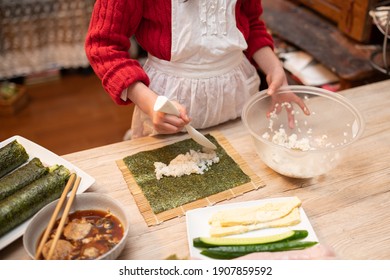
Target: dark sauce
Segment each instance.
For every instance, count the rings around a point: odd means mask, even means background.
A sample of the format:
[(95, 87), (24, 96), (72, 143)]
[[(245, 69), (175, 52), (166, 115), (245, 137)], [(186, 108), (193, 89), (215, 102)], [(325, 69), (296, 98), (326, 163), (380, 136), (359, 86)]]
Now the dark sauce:
[[(68, 219), (65, 226), (71, 222), (81, 221), (90, 223), (92, 226), (88, 234), (83, 238), (79, 240), (75, 240), (67, 239), (63, 232), (60, 239), (69, 241), (74, 247), (70, 255), (68, 255), (66, 259), (73, 260), (80, 260), (95, 259), (106, 253), (120, 242), (124, 234), (124, 229), (122, 224), (119, 219), (109, 212), (100, 210), (79, 210), (68, 215)], [(58, 219), (50, 234), (50, 238), (54, 237), (57, 228), (59, 223)], [(96, 252), (92, 255), (84, 253), (89, 249)]]

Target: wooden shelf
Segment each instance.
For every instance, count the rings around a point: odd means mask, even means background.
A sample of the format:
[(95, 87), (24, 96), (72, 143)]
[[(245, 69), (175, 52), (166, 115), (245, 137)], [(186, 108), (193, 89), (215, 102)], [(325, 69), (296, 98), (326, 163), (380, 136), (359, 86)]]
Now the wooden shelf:
[[(372, 50), (360, 44), (344, 35), (335, 24), (309, 9), (300, 5), (296, 5), (292, 1), (282, 0), (262, 0), (264, 10), (263, 17), (269, 29), (275, 35), (309, 54), (339, 77), (342, 83), (354, 83), (372, 77), (376, 72), (370, 63), (370, 57)], [(350, 86), (342, 86), (346, 88)]]
[(369, 11), (379, 0), (294, 0), (293, 2), (301, 3), (303, 5), (312, 9), (333, 22), (343, 34), (361, 43), (368, 43), (372, 29), (372, 20), (369, 15)]

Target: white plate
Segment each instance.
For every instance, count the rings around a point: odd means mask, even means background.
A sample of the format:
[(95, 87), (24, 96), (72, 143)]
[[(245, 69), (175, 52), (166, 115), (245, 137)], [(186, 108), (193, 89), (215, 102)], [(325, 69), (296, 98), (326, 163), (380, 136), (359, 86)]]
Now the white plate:
[[(197, 237), (206, 237), (210, 236), (209, 233), (210, 226), (208, 222), (212, 215), (216, 212), (221, 210), (248, 207), (273, 202), (291, 199), (291, 197), (283, 197), (279, 198), (275, 198), (244, 202), (219, 205), (186, 211), (187, 234), (190, 254), (191, 257), (197, 259), (210, 259), (210, 258), (200, 254), (201, 250), (193, 246), (193, 239)], [(238, 236), (243, 237), (250, 237), (271, 235), (295, 229), (298, 230), (308, 230), (308, 235), (305, 240), (318, 241), (318, 239), (302, 207), (300, 207), (301, 222), (298, 224), (293, 226), (278, 228), (263, 229), (245, 233)], [(231, 235), (231, 237), (236, 237), (239, 235)]]
[[(95, 181), (95, 179), (74, 165), (67, 161), (61, 157), (37, 144), (27, 139), (20, 136), (14, 136), (5, 140), (0, 143), (0, 148), (6, 145), (16, 139), (26, 150), (29, 155), (29, 160), (35, 157), (40, 159), (44, 165), (50, 166), (56, 164), (62, 165), (74, 172), (78, 174), (81, 178), (81, 181), (77, 193), (81, 193), (87, 190)], [(1, 250), (8, 245), (24, 234), (25, 231), (31, 219), (31, 218), (9, 232), (1, 237), (0, 238), (0, 250)]]

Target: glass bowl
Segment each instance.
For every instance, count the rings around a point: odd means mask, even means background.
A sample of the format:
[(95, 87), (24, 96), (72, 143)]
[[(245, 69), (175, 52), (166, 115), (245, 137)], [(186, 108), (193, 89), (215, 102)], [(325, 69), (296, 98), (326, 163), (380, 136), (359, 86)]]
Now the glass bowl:
[[(327, 173), (339, 164), (352, 144), (362, 135), (364, 128), (364, 121), (360, 112), (353, 106), (349, 100), (340, 94), (319, 88), (307, 86), (286, 86), (279, 89), (274, 97), (269, 96), (266, 89), (260, 92), (250, 98), (244, 106), (242, 114), (242, 121), (252, 137), (256, 151), (263, 162), (275, 171), (286, 176), (296, 178), (310, 178)], [(309, 110), (311, 114), (305, 114), (301, 107), (290, 98), (295, 95), (299, 97)]]

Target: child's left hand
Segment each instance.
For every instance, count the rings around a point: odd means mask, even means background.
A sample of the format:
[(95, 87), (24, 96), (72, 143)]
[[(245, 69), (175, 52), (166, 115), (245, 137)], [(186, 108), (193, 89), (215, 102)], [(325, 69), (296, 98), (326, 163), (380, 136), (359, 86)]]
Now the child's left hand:
[(290, 128), (294, 128), (295, 122), (293, 110), (293, 104), (291, 103), (296, 103), (302, 110), (306, 115), (310, 115), (310, 112), (308, 108), (302, 99), (295, 94), (296, 93), (291, 92), (279, 94), (277, 92), (271, 95), (271, 99), (272, 99), (270, 108), (267, 114), (268, 119), (269, 118), (274, 114), (278, 114), (281, 112), (282, 108), (285, 108), (287, 112), (288, 124)]
[(273, 112), (277, 114), (282, 110), (282, 106), (286, 108), (288, 119), (288, 124), (290, 128), (294, 128), (294, 119), (293, 108), (292, 103), (296, 103), (302, 110), (306, 115), (311, 115), (309, 110), (302, 99), (292, 92), (280, 94), (277, 93), (278, 89), (283, 86), (287, 86), (287, 80), (283, 68), (279, 67), (275, 67), (266, 77), (268, 85), (267, 95), (271, 95), (272, 100), (270, 109), (266, 116), (269, 118)]

